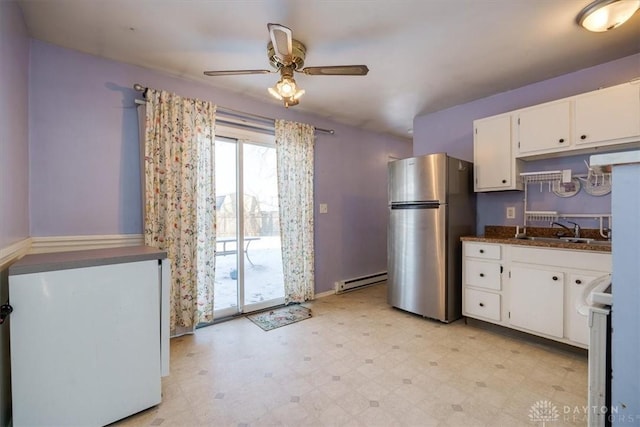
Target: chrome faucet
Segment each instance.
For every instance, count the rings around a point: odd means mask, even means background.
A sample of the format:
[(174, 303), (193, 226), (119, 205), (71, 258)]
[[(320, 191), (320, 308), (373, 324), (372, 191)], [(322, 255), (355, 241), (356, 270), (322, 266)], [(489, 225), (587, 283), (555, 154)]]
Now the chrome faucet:
[(573, 224), (573, 229), (570, 228), (563, 224), (557, 222), (553, 222), (552, 221), (551, 226), (556, 225), (563, 228), (568, 231), (572, 233), (574, 238), (580, 238), (580, 234), (581, 230), (580, 225), (576, 223), (571, 221), (566, 221), (570, 224)]

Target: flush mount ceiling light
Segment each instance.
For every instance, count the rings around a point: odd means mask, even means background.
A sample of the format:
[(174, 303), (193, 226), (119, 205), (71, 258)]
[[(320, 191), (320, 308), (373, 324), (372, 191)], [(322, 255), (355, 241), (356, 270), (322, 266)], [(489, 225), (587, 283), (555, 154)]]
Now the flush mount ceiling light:
[(640, 8), (640, 0), (596, 0), (583, 9), (577, 16), (577, 22), (587, 30), (595, 32), (604, 32), (615, 28), (621, 25), (631, 18), (636, 11)]

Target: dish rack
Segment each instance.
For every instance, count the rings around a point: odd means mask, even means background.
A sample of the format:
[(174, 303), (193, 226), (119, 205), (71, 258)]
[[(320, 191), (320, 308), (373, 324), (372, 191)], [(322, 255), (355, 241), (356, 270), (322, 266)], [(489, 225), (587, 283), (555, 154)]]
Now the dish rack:
[[(609, 213), (584, 214), (564, 213), (560, 213), (556, 211), (534, 211), (528, 209), (528, 186), (531, 184), (539, 184), (541, 192), (546, 184), (551, 193), (554, 185), (559, 185), (567, 175), (562, 171), (542, 171), (540, 172), (529, 172), (520, 174), (522, 180), (524, 184), (524, 227), (535, 222), (541, 222), (552, 223), (562, 219), (590, 218), (599, 222), (600, 235), (605, 238), (609, 237), (606, 229), (611, 229), (612, 223), (612, 215)], [(589, 175), (584, 175), (585, 179), (590, 179)], [(579, 174), (574, 176), (582, 179)], [(591, 174), (592, 169), (590, 167), (589, 172)], [(609, 173), (609, 185), (611, 181)]]
[(578, 178), (584, 182), (584, 188), (587, 193), (594, 196), (599, 196), (607, 194), (611, 192), (612, 176), (610, 167), (592, 167), (585, 161), (588, 171), (588, 175), (579, 175)]

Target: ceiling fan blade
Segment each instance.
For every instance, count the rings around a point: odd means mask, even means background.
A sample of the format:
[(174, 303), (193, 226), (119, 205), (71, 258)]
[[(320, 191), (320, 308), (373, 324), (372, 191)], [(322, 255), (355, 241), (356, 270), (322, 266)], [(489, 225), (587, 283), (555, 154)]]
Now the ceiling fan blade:
[(267, 25), (269, 31), (271, 40), (275, 51), (275, 55), (283, 64), (287, 65), (290, 61), (293, 51), (292, 40), (292, 31), (288, 28), (279, 24), (270, 23)]
[(350, 75), (363, 76), (368, 74), (369, 70), (366, 65), (343, 65), (341, 66), (327, 66), (307, 67), (298, 71), (308, 75)]
[(207, 76), (219, 76), (238, 75), (261, 74), (266, 74), (274, 72), (272, 71), (263, 69), (261, 70), (234, 70), (212, 71), (206, 71), (203, 73)]

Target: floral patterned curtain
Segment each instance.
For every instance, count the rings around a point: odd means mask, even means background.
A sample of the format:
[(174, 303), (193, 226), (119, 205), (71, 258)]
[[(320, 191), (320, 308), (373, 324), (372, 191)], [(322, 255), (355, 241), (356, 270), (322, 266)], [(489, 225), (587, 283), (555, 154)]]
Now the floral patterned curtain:
[(279, 211), (281, 235), (285, 294), (285, 303), (302, 302), (314, 298), (314, 210), (313, 206), (314, 196), (313, 190), (314, 172), (314, 128), (306, 124), (279, 120), (275, 120), (275, 135), (277, 158), (278, 189), (280, 204)]
[(213, 317), (213, 300), (215, 241), (215, 203), (213, 166), (214, 162), (214, 139), (215, 105), (208, 102), (185, 98), (163, 91), (148, 89), (145, 126), (144, 156), (145, 188), (144, 221), (145, 244), (167, 251), (171, 264), (170, 324), (173, 335), (193, 331), (197, 322), (210, 322)]

